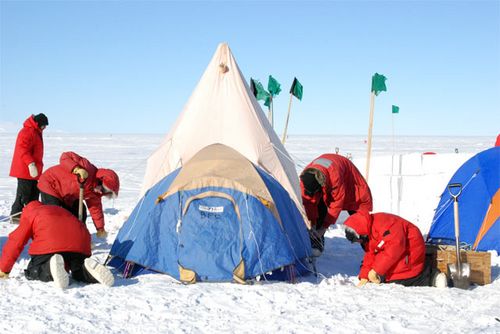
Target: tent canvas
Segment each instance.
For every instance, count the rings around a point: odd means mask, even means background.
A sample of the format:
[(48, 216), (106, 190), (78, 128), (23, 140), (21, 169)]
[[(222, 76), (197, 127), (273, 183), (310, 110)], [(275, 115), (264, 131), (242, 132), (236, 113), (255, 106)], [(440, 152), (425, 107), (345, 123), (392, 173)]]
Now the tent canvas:
[(227, 44), (222, 42), (218, 47), (212, 59), (180, 115), (160, 145), (148, 159), (145, 175), (141, 191), (142, 195), (164, 177), (178, 168), (193, 157), (195, 153), (207, 145), (218, 143), (231, 147), (278, 180), (290, 195), (297, 208), (301, 213), (306, 224), (308, 224), (302, 205), (298, 177), (294, 162), (282, 144), (261, 108), (251, 92)]
[[(460, 234), (460, 241), (475, 250), (483, 251), (492, 250), (500, 251), (500, 147), (494, 147), (477, 154), (463, 164), (455, 173), (448, 184), (454, 184), (458, 183), (462, 185), (462, 192), (458, 198), (459, 208)], [(454, 226), (453, 199), (449, 193), (447, 185), (442, 194), (428, 236), (428, 242), (436, 244), (455, 244)]]
[(288, 192), (272, 177), (233, 149), (221, 144), (214, 144), (203, 149), (180, 168), (166, 176), (145, 194), (119, 232), (110, 252), (110, 265), (125, 271), (130, 264), (134, 264), (136, 270), (146, 269), (167, 274), (183, 282), (208, 281), (233, 281), (242, 282), (277, 269), (287, 269), (291, 279), (296, 273), (308, 271), (306, 263), (311, 254), (311, 247), (306, 227)]

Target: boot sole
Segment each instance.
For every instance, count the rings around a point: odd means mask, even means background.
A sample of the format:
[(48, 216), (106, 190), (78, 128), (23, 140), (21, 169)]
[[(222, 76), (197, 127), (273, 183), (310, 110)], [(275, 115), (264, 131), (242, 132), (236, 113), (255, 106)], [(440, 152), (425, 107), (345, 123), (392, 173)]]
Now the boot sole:
[(110, 270), (103, 265), (99, 263), (95, 260), (90, 258), (85, 258), (84, 265), (86, 269), (92, 276), (95, 279), (100, 283), (109, 287), (111, 287), (114, 283), (114, 277)]
[(68, 287), (69, 283), (69, 276), (65, 269), (64, 258), (60, 254), (56, 254), (51, 257), (50, 262), (50, 272), (54, 282), (54, 285), (59, 288), (64, 289)]

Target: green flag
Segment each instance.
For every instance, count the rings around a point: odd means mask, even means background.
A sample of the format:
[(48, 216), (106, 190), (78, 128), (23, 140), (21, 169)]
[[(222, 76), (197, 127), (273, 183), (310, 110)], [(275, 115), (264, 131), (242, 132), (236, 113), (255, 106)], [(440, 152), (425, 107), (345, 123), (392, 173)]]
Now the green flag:
[(395, 105), (392, 105), (392, 113), (394, 114), (398, 114), (399, 112), (399, 107)]
[(250, 87), (253, 94), (257, 100), (263, 100), (265, 101), (270, 95), (263, 87), (261, 83), (257, 80), (251, 78), (250, 81)]
[(270, 74), (269, 76), (268, 85), (268, 89), (269, 93), (273, 96), (277, 96), (281, 91), (280, 84), (276, 81), (278, 80), (274, 79)]
[(387, 91), (385, 83), (386, 79), (387, 78), (383, 75), (376, 73), (372, 76), (372, 84), (371, 91), (375, 93), (374, 94), (378, 96), (378, 94), (382, 91)]
[(268, 95), (270, 96), (266, 97), (264, 104), (264, 106), (265, 106), (269, 108), (270, 108), (272, 99), (272, 95)]
[(302, 99), (303, 93), (303, 87), (301, 83), (296, 79), (298, 78), (294, 78), (294, 80), (290, 89), (290, 93), (300, 100)]

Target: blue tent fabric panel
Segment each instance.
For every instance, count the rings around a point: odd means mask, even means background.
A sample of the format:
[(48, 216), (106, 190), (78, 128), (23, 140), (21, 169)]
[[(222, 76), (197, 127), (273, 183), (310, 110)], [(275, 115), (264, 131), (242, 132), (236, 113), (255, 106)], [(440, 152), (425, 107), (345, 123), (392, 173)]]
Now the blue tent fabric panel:
[(301, 259), (312, 256), (312, 250), (309, 235), (301, 214), (298, 210), (287, 192), (278, 184), (280, 187), (273, 186), (273, 183), (277, 183), (275, 179), (264, 171), (257, 167), (256, 169), (268, 188), (275, 203), (288, 238), (288, 242), (292, 245), (294, 245), (295, 259)]
[[(151, 230), (155, 231), (154, 225), (161, 220), (161, 215), (169, 216), (169, 212), (176, 212), (176, 208), (171, 207), (165, 210), (160, 209), (166, 204), (163, 202), (156, 206), (156, 198), (165, 192), (178, 174), (180, 170), (180, 168), (167, 176), (150, 189), (139, 202), (127, 220), (121, 228), (110, 251), (111, 255), (117, 258), (110, 261), (109, 264), (118, 267), (123, 265), (119, 259), (123, 259), (129, 261), (140, 264), (145, 267), (151, 267), (156, 270), (161, 271), (159, 268), (165, 268), (165, 263), (158, 264), (159, 260), (154, 260), (143, 262), (144, 258), (149, 259), (150, 247), (155, 244), (159, 243), (161, 239), (155, 238), (154, 234)], [(162, 232), (169, 237), (176, 236), (176, 233), (168, 233), (168, 231)], [(177, 280), (179, 277), (177, 268), (168, 267), (177, 272), (177, 275), (173, 274)], [(152, 238), (152, 244), (149, 244), (150, 240)]]
[(280, 226), (269, 210), (256, 198), (240, 192), (234, 189), (218, 187), (207, 187), (199, 189), (184, 191), (183, 198), (187, 199), (199, 193), (210, 191), (222, 192), (231, 196), (239, 205), (242, 224), (243, 240), (243, 249), (242, 253), (245, 264), (245, 277), (252, 277), (294, 262), (295, 258), (289, 244), (284, 236)]
[(476, 156), (478, 160), (478, 164), (482, 166), (488, 166), (491, 168), (483, 168), (483, 178), (485, 181), (487, 190), (491, 199), (500, 187), (500, 147), (494, 147), (480, 153)]
[(253, 277), (295, 262), (294, 251), (288, 241), (284, 231), (276, 219), (268, 209), (256, 198), (252, 196), (247, 196), (248, 205), (242, 218), (244, 222), (243, 227), (244, 240), (245, 246), (244, 250), (245, 272), (245, 277)]
[(180, 169), (177, 169), (157, 183), (157, 184), (147, 191), (136, 206), (127, 220), (121, 228), (117, 236), (118, 243), (114, 243), (111, 249), (111, 253), (115, 255), (125, 257), (129, 249), (125, 248), (123, 244), (126, 240), (130, 240), (135, 237), (135, 231), (141, 228), (141, 224), (136, 225), (136, 221), (140, 222), (144, 221), (144, 214), (152, 211), (156, 205), (156, 199), (166, 191), (180, 171)]
[[(241, 261), (241, 249), (242, 245), (241, 234), (241, 222), (238, 218), (233, 204), (229, 199), (218, 197), (209, 197), (194, 200), (190, 203), (185, 214), (182, 218), (182, 222), (179, 233), (178, 263), (184, 268), (195, 271), (200, 281), (231, 281), (233, 277), (232, 273)], [(209, 211), (212, 207), (217, 210)]]
[(498, 218), (479, 243), (478, 242), (477, 250), (482, 251), (493, 250), (497, 250), (497, 252), (499, 252), (500, 234), (500, 218)]
[[(170, 201), (163, 201), (153, 207), (150, 212), (144, 211), (140, 219), (130, 224), (135, 225), (135, 229), (133, 238), (122, 239), (119, 234), (116, 239), (124, 246), (115, 252), (111, 250), (112, 255), (125, 258), (129, 261), (139, 264), (149, 269), (161, 272), (167, 272), (177, 279), (179, 278), (179, 273), (177, 263), (177, 243), (176, 222), (179, 218), (178, 201), (168, 200)], [(130, 218), (127, 223), (131, 222)]]

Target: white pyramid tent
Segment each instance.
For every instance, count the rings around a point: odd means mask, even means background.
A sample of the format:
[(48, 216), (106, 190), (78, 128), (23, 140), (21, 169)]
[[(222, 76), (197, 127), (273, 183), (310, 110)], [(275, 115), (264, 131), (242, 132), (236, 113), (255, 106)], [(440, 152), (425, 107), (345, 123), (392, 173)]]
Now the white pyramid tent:
[(221, 43), (182, 112), (161, 144), (149, 158), (141, 192), (142, 195), (150, 188), (169, 173), (181, 166), (203, 148), (214, 143), (220, 143), (233, 148), (255, 164), (261, 167), (276, 178), (289, 193), (301, 213), (305, 216), (301, 202), (299, 181), (294, 163), (271, 126), (263, 111), (251, 92), (227, 44)]

